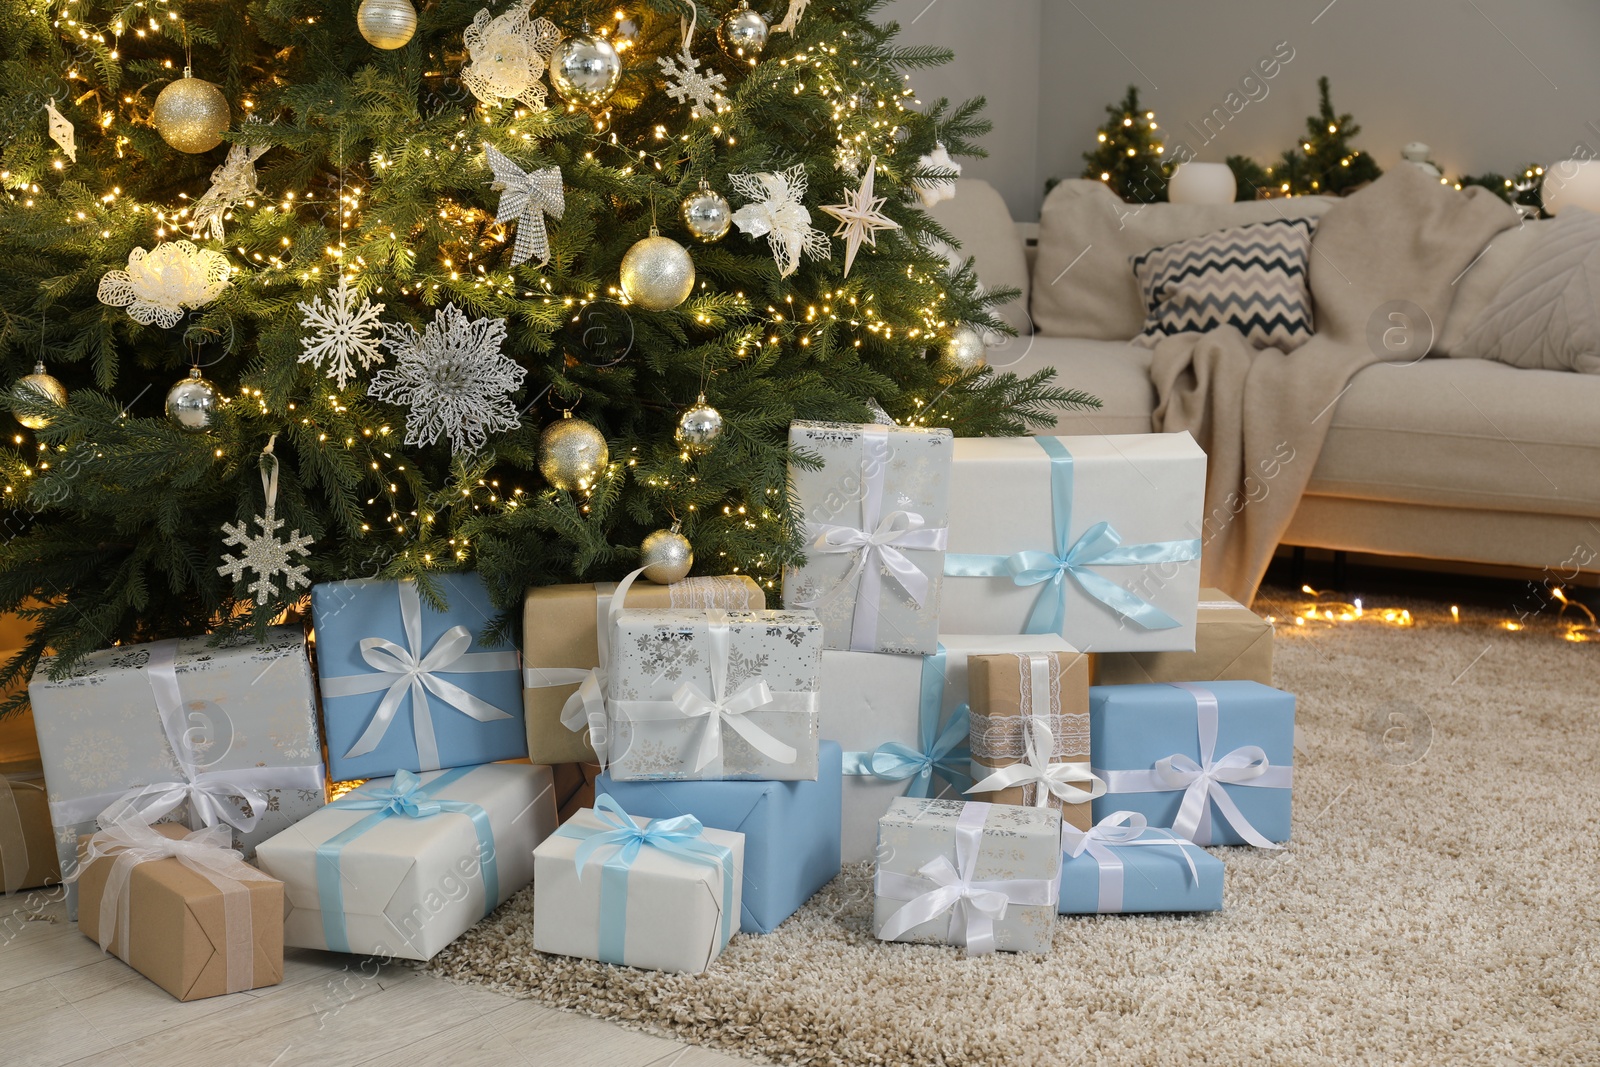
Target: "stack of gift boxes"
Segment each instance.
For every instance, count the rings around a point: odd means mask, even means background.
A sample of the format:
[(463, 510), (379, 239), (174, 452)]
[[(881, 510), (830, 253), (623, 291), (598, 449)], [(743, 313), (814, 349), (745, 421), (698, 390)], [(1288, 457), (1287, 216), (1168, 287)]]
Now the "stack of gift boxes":
[(769, 933), (851, 862), (873, 861), (877, 937), (961, 945), (970, 953), (1049, 950), (1057, 914), (1220, 909), (1223, 861), (1197, 845), (1279, 846), (1289, 835), (1294, 698), (1270, 687), (1271, 627), (1240, 605), (1198, 587), (1204, 455), (1187, 435), (957, 440), (942, 429), (798, 423), (791, 428), (793, 497), (807, 522), (807, 564), (785, 575), (782, 610), (769, 610), (762, 588), (743, 575), (534, 588), (525, 597), (521, 650), (494, 635), (498, 615), (476, 575), (326, 583), (311, 591), (314, 658), (300, 627), (276, 627), (266, 641), (219, 645), (204, 637), (106, 649), (55, 679), (46, 660), (30, 685), (40, 760), (0, 763), (0, 868), (9, 890), (66, 876), (82, 931), (184, 1000), (278, 981), (284, 946), (425, 960), (532, 882), (535, 949), (622, 965), (695, 972), (711, 966), (735, 932)]

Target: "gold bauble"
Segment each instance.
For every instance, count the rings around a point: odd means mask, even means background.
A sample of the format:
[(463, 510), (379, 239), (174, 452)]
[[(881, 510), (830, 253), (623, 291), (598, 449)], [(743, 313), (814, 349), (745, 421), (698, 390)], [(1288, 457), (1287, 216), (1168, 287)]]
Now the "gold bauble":
[(566, 411), (561, 419), (548, 425), (541, 434), (539, 445), (539, 467), (546, 480), (555, 488), (570, 491), (586, 489), (592, 486), (609, 461), (609, 449), (604, 437), (597, 428), (583, 420), (574, 418)]
[(717, 38), (720, 46), (727, 55), (734, 58), (747, 58), (752, 62), (764, 49), (770, 33), (769, 23), (760, 13), (750, 9), (747, 0), (742, 0), (740, 7), (729, 13), (717, 28)]
[(657, 530), (646, 536), (641, 545), (640, 563), (645, 579), (657, 584), (670, 584), (683, 580), (688, 574), (694, 562), (692, 546), (675, 525), (671, 530)]
[(620, 57), (608, 40), (592, 33), (586, 22), (580, 33), (563, 39), (553, 48), (548, 66), (552, 85), (563, 100), (582, 107), (595, 108), (605, 104), (616, 88), (623, 69)]
[(698, 189), (683, 200), (680, 207), (681, 217), (686, 228), (695, 239), (703, 243), (713, 243), (721, 239), (730, 229), (732, 217), (731, 205), (721, 194), (711, 188), (708, 181), (703, 178), (699, 181)]
[[(42, 400), (63, 408), (67, 401), (67, 391), (61, 382), (46, 371), (43, 361), (38, 361), (32, 373), (19, 379), (14, 385), (12, 391), (12, 396), (35, 404)], [(38, 430), (47, 427), (53, 421), (49, 415), (15, 412), (15, 417), (22, 426), (31, 430)]]
[(411, 40), (417, 27), (418, 17), (409, 0), (363, 0), (356, 15), (357, 26), (362, 36), (377, 49), (391, 50), (401, 48)]
[(152, 116), (152, 123), (167, 143), (177, 150), (192, 154), (204, 153), (218, 146), (231, 123), (231, 114), (226, 97), (218, 87), (204, 80), (192, 77), (186, 69), (183, 77), (168, 84), (157, 96)]
[(686, 249), (675, 241), (652, 230), (650, 236), (637, 242), (625, 253), (620, 266), (621, 288), (629, 301), (651, 311), (665, 311), (678, 306), (691, 294), (695, 281), (695, 270), (693, 262)]
[(679, 420), (675, 433), (675, 440), (689, 456), (701, 456), (711, 451), (723, 433), (724, 420), (720, 413), (706, 402), (706, 398), (702, 393), (693, 406), (684, 411)]
[(950, 338), (943, 343), (941, 350), (941, 361), (945, 367), (962, 374), (981, 368), (986, 365), (985, 345), (982, 335), (975, 328), (968, 326), (960, 326), (952, 334)]

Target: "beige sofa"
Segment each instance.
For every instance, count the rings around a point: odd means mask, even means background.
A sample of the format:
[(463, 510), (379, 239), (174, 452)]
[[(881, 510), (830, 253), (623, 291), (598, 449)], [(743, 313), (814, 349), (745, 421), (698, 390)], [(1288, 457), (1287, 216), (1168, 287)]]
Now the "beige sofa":
[[(1577, 572), (1600, 575), (1600, 375), (1521, 369), (1490, 361), (1432, 355), (1409, 364), (1383, 363), (1360, 372), (1331, 411), (1328, 439), (1284, 541), (1285, 545), (1394, 557), (1533, 569), (1571, 581)], [(1029, 302), (1043, 286), (1074, 284), (1073, 248), (1031, 250), (994, 189), (981, 181), (961, 180), (956, 197), (933, 212), (974, 260), (979, 278), (990, 287), (1015, 286), (1024, 292), (1002, 312), (1021, 334), (990, 347), (990, 364), (1025, 374), (1046, 366), (1058, 368), (1060, 382), (1089, 391), (1104, 402), (1099, 412), (1062, 414), (1059, 433), (1148, 433), (1156, 400), (1148, 375), (1150, 352), (1123, 339), (1054, 336), (1034, 331)], [(1460, 281), (1448, 319), (1436, 329), (1435, 351), (1449, 352), (1477, 312), (1541, 237), (1540, 223), (1502, 235)], [(1102, 261), (1080, 284), (1102, 287), (1116, 264)], [(1042, 242), (1052, 241), (1048, 201)], [(1111, 329), (1127, 332), (1124, 307)]]

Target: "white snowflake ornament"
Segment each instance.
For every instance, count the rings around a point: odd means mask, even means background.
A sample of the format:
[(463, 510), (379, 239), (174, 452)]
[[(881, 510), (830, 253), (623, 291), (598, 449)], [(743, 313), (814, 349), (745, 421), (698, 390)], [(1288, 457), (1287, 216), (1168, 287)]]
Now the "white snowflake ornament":
[(516, 221), (518, 225), (511, 265), (516, 266), (537, 256), (541, 267), (549, 262), (550, 253), (544, 215), (559, 219), (564, 215), (564, 191), (560, 169), (554, 166), (527, 172), (490, 144), (486, 149), (487, 160), (494, 174), (491, 187), (501, 193), (496, 220), (502, 223)]
[(267, 144), (249, 145), (235, 142), (230, 148), (225, 161), (212, 172), (210, 188), (194, 205), (189, 226), (191, 234), (196, 237), (208, 236), (217, 242), (224, 239), (224, 217), (236, 205), (261, 193), (255, 163), (271, 146)]
[[(297, 588), (310, 586), (308, 564), (294, 562), (294, 556), (306, 557), (314, 539), (295, 530), (291, 531), (287, 540), (280, 540), (277, 533), (286, 523), (275, 516), (279, 466), (273, 451), (276, 435), (272, 436), (262, 454), (261, 475), (265, 499), (264, 514), (256, 516), (248, 523), (225, 523), (222, 527), (225, 547), (238, 547), (243, 549), (238, 556), (224, 555), (222, 565), (217, 568), (219, 574), (229, 577), (236, 583), (243, 581), (246, 571), (253, 571), (258, 577), (246, 587), (254, 593), (257, 605), (264, 605), (280, 592), (276, 580), (281, 574), (285, 593)], [(259, 535), (247, 533), (250, 523), (261, 527)]]
[(164, 328), (175, 326), (181, 319), (185, 308), (198, 308), (213, 301), (227, 285), (229, 270), (228, 260), (216, 251), (198, 248), (185, 239), (161, 244), (149, 252), (142, 248), (133, 249), (126, 270), (112, 270), (102, 277), (96, 292), (100, 301), (110, 306), (126, 308), (129, 316), (142, 325), (157, 324)]
[(698, 60), (691, 54), (687, 43), (678, 57), (659, 57), (657, 61), (663, 70), (667, 88), (667, 95), (679, 103), (692, 102), (691, 117), (714, 115), (723, 110), (727, 102), (721, 92), (726, 86), (726, 79), (720, 72), (698, 70)]
[(408, 408), (406, 445), (428, 446), (448, 435), (455, 453), (468, 455), (482, 449), (490, 433), (517, 429), (521, 421), (509, 395), (520, 387), (527, 370), (500, 352), (508, 330), (504, 319), (472, 319), (449, 303), (420, 334), (409, 325), (386, 325), (386, 345), (395, 359), (394, 365), (375, 375), (367, 393), (373, 397)]
[(820, 210), (839, 221), (839, 226), (833, 236), (845, 238), (844, 277), (848, 276), (854, 258), (862, 243), (875, 247), (877, 231), (899, 228), (899, 224), (883, 214), (881, 209), (887, 198), (874, 196), (874, 184), (876, 156), (869, 160), (857, 191), (845, 191), (845, 204), (821, 206)]
[(547, 18), (530, 19), (531, 3), (492, 18), (488, 9), (481, 9), (462, 35), (470, 58), (461, 73), (462, 81), (481, 102), (495, 104), (504, 99), (516, 99), (540, 111), (546, 107), (546, 91), (541, 81), (551, 52), (560, 39), (559, 29)]
[(956, 180), (961, 173), (961, 165), (952, 159), (943, 143), (938, 143), (933, 152), (919, 157), (919, 163), (923, 168), (940, 172), (932, 176), (914, 179), (912, 185), (925, 208), (931, 208), (940, 202), (954, 198), (956, 194)]
[(385, 308), (384, 304), (373, 304), (365, 297), (357, 305), (357, 294), (349, 288), (347, 279), (341, 274), (336, 286), (325, 294), (319, 294), (310, 302), (300, 302), (297, 306), (302, 313), (302, 326), (312, 332), (306, 338), (298, 362), (315, 364), (341, 390), (357, 373), (357, 363), (364, 371), (385, 361), (380, 346), (384, 329), (378, 318)]
[(811, 226), (811, 216), (802, 201), (808, 184), (804, 165), (798, 164), (781, 172), (743, 173), (730, 175), (729, 180), (739, 194), (754, 201), (734, 213), (733, 220), (745, 234), (756, 237), (766, 236), (783, 278), (797, 271), (802, 252), (816, 260), (827, 260), (832, 252), (827, 234)]
[(57, 110), (53, 99), (45, 104), (48, 120), (48, 131), (51, 138), (62, 150), (71, 162), (76, 162), (75, 131), (74, 125)]

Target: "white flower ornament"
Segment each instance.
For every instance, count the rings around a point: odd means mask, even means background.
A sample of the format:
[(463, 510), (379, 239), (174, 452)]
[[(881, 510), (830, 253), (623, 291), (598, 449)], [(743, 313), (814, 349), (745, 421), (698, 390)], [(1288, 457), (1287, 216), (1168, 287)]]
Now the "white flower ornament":
[(487, 8), (480, 10), (462, 35), (471, 61), (461, 71), (461, 79), (481, 102), (493, 104), (503, 99), (517, 99), (540, 111), (546, 107), (546, 91), (540, 80), (546, 70), (548, 57), (561, 36), (556, 25), (546, 18), (530, 19), (529, 5), (492, 17)]
[(228, 284), (229, 266), (226, 257), (216, 251), (198, 248), (187, 240), (165, 242), (150, 251), (138, 247), (130, 254), (127, 270), (110, 270), (100, 281), (97, 294), (100, 301), (110, 306), (126, 308), (129, 316), (142, 325), (157, 324), (166, 329), (179, 324), (184, 310), (202, 307), (217, 298)]

